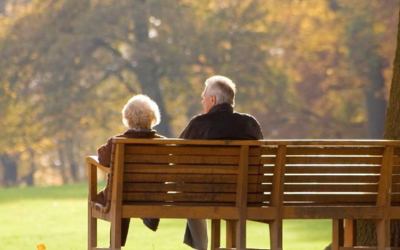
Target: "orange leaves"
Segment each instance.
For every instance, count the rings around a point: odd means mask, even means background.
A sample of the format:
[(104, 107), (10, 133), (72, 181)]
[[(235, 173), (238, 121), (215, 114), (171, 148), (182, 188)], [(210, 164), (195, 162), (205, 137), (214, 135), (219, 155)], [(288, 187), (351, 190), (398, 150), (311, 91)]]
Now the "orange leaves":
[(37, 250), (46, 250), (46, 246), (42, 243), (41, 243), (37, 245)]

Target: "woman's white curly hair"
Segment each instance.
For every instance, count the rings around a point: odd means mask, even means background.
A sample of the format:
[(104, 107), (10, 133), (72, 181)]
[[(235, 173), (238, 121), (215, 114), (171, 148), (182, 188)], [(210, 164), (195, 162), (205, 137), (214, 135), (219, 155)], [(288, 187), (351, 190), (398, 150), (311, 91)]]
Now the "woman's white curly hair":
[(151, 99), (145, 95), (140, 94), (132, 97), (127, 103), (122, 110), (122, 115), (123, 119), (122, 120), (124, 124), (127, 128), (134, 129), (149, 129), (159, 124), (160, 122), (160, 112), (157, 104)]

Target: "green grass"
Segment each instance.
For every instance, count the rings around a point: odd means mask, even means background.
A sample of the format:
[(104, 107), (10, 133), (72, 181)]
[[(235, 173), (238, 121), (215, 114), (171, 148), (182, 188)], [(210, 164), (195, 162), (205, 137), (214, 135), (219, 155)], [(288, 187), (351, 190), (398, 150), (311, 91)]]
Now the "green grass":
[[(75, 184), (58, 187), (40, 187), (0, 189), (0, 248), (6, 250), (36, 250), (36, 245), (43, 242), (49, 250), (82, 250), (87, 249), (87, 184)], [(162, 219), (160, 225), (159, 230), (155, 233), (147, 229), (138, 218), (131, 221), (127, 244), (124, 250), (188, 250), (192, 249), (182, 243), (186, 220)], [(284, 250), (321, 250), (331, 242), (331, 220), (291, 220), (284, 222)], [(247, 222), (247, 246), (253, 248), (269, 248), (269, 238), (268, 225), (259, 223)], [(109, 225), (105, 222), (99, 222), (99, 246), (108, 246), (109, 236)]]

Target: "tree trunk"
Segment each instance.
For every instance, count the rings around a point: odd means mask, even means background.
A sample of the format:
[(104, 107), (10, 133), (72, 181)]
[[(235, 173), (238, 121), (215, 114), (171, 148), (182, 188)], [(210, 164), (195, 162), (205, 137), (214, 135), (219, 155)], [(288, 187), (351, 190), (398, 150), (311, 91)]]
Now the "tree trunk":
[(7, 187), (15, 185), (17, 182), (18, 175), (17, 168), (17, 157), (14, 155), (10, 155), (6, 153), (0, 155), (0, 159), (3, 167), (3, 176), (2, 180), (3, 186)]
[(368, 138), (373, 139), (378, 139), (382, 138), (384, 129), (385, 114), (386, 110), (386, 101), (384, 96), (385, 82), (382, 72), (383, 71), (382, 58), (374, 53), (371, 53), (370, 57), (368, 64), (368, 71), (367, 76), (370, 81), (370, 85), (365, 92), (366, 97), (367, 117), (367, 134)]
[(142, 93), (147, 95), (151, 98), (158, 104), (160, 111), (162, 120), (157, 129), (159, 133), (165, 136), (171, 136), (170, 127), (170, 118), (166, 110), (163, 96), (161, 94), (160, 86), (159, 79), (160, 81), (159, 72), (159, 66), (156, 61), (152, 52), (152, 43), (149, 38), (148, 15), (146, 1), (144, 0), (136, 0), (134, 3), (134, 12), (132, 17), (135, 25), (134, 34), (136, 41), (134, 45), (137, 64), (134, 68), (134, 71), (141, 85)]
[[(397, 41), (397, 47), (394, 61), (393, 66), (393, 76), (392, 80), (388, 107), (385, 121), (384, 134), (383, 138), (386, 139), (400, 140), (400, 11), (399, 14), (398, 32)], [(391, 220), (391, 246), (398, 247), (400, 246), (400, 220)]]
[(69, 163), (69, 167), (70, 175), (72, 179), (73, 182), (77, 182), (79, 180), (78, 171), (78, 165), (75, 160), (74, 147), (74, 142), (73, 138), (68, 138), (67, 140), (66, 138), (65, 148), (66, 154), (68, 159), (67, 160)]
[(62, 178), (63, 184), (64, 184), (68, 183), (68, 179), (66, 165), (63, 149), (62, 150), (61, 145), (59, 145), (59, 147), (58, 151), (60, 164), (59, 169), (60, 167), (60, 173)]
[(25, 177), (26, 185), (29, 186), (34, 186), (34, 174), (36, 170), (35, 157), (35, 151), (30, 147), (27, 148), (27, 149), (30, 155), (30, 168), (29, 172)]
[(397, 47), (394, 61), (393, 66), (393, 75), (389, 99), (389, 103), (386, 117), (385, 121), (384, 134), (383, 139), (393, 139), (400, 140), (400, 11), (399, 13), (398, 35), (397, 38)]
[(0, 0), (0, 14), (5, 14), (5, 9), (7, 2), (7, 0)]
[[(389, 103), (386, 115), (383, 139), (389, 139), (400, 140), (400, 11), (399, 14), (398, 35), (397, 38), (397, 47), (394, 61), (393, 66), (393, 75), (389, 100)], [(363, 245), (370, 246), (376, 244), (376, 240), (375, 227), (373, 222), (369, 221), (357, 221), (357, 245)], [(391, 220), (391, 247), (400, 247), (400, 221), (396, 220)]]

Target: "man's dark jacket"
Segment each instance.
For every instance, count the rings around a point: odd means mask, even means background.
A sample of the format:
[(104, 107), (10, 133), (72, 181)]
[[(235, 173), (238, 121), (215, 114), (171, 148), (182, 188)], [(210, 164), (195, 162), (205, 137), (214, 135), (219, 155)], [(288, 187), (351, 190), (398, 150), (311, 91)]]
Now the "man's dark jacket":
[(232, 106), (227, 103), (214, 106), (207, 114), (195, 116), (190, 122), (180, 136), (180, 138), (186, 139), (190, 139), (233, 140), (254, 140), (263, 139), (263, 135), (259, 124), (255, 118), (250, 115), (234, 112)]
[[(180, 138), (187, 139), (230, 140), (254, 140), (263, 139), (263, 135), (259, 124), (255, 118), (249, 115), (235, 112), (230, 104), (224, 103), (215, 106), (206, 114), (195, 116), (190, 122), (180, 136)], [(196, 231), (207, 231), (207, 228), (199, 228), (199, 225), (194, 224), (190, 225), (188, 224), (193, 222), (188, 222), (185, 233), (184, 242), (193, 248), (198, 249), (202, 244), (197, 245), (196, 241), (203, 242), (207, 242), (207, 239), (203, 239), (200, 235), (195, 235)], [(196, 227), (193, 233), (190, 229)]]

